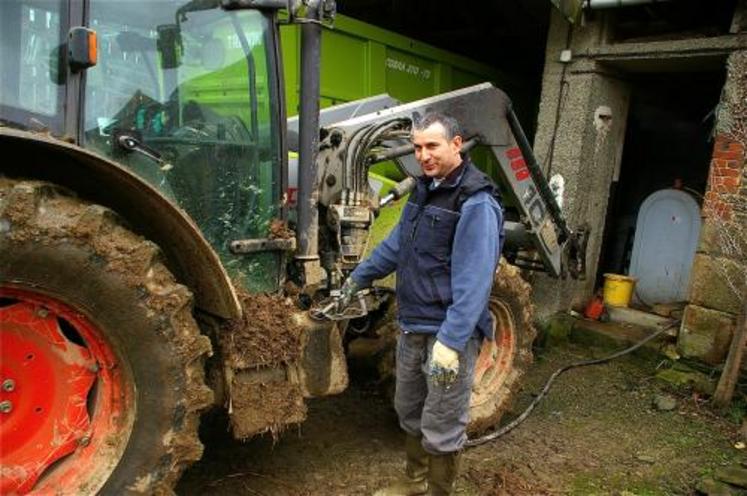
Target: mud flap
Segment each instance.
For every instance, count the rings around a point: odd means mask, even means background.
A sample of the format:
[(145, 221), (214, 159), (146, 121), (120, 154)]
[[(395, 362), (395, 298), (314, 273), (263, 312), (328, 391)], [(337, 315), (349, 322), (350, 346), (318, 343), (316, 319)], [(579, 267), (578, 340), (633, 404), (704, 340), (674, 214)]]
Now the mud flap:
[(232, 374), (230, 385), (231, 399), (229, 410), (234, 438), (244, 439), (260, 433), (269, 431), (273, 436), (282, 431), (285, 425), (303, 422), (306, 417), (306, 408), (300, 386), (288, 372), (286, 366), (277, 368), (247, 369)]
[(273, 435), (282, 431), (285, 426), (302, 422), (306, 416), (305, 398), (341, 393), (348, 386), (348, 377), (341, 332), (338, 325), (328, 322), (315, 322), (299, 312), (292, 315), (293, 325), (288, 326), (289, 332), (300, 332), (300, 356), (286, 363), (281, 361), (261, 365), (247, 366), (247, 361), (235, 355), (226, 364), (224, 371), (229, 397), (228, 407), (234, 437), (244, 439), (268, 431)]
[(348, 383), (348, 375), (342, 339), (342, 334), (339, 323), (325, 322), (319, 322), (309, 319), (305, 314), (299, 324), (304, 330), (302, 358), (297, 365), (297, 372), (300, 384), (304, 397), (315, 397), (336, 394), (346, 390)]

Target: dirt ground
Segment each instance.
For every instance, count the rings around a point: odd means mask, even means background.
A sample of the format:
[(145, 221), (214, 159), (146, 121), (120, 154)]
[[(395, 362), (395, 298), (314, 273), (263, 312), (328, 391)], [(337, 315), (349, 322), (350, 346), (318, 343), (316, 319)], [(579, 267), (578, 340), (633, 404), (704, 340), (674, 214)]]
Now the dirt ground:
[[(653, 377), (659, 364), (628, 357), (607, 364), (573, 369), (560, 376), (546, 398), (523, 424), (499, 440), (466, 451), (456, 493), (463, 495), (534, 495), (555, 494), (594, 495), (645, 495), (694, 494), (697, 481), (717, 468), (745, 460), (745, 453), (736, 448), (738, 426), (730, 419), (714, 414), (697, 395), (672, 390)], [(365, 495), (391, 481), (402, 469), (402, 439), (393, 410), (378, 389), (361, 377), (354, 377), (350, 388), (341, 396), (310, 401), (308, 420), (296, 429), (285, 431), (275, 443), (269, 436), (242, 443), (232, 440), (219, 416), (212, 419), (202, 433), (207, 448), (203, 459), (186, 472), (176, 490), (179, 495)], [(568, 346), (539, 353), (517, 401), (517, 413), (528, 404), (554, 370), (569, 363), (606, 355), (610, 351)], [(657, 410), (652, 401), (661, 394), (673, 396), (677, 403), (672, 411)]]

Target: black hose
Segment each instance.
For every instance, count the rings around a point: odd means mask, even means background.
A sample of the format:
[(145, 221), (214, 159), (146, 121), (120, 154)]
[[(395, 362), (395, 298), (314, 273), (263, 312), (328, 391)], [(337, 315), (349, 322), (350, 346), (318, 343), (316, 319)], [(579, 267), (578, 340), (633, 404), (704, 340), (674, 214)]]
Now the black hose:
[(367, 191), (367, 175), (369, 163), (368, 158), (371, 148), (375, 146), (381, 141), (388, 139), (390, 134), (410, 125), (410, 120), (406, 118), (394, 118), (375, 124), (365, 126), (353, 132), (349, 140), (344, 163), (343, 188), (351, 188), (354, 194)]
[(546, 395), (555, 379), (562, 373), (573, 368), (604, 363), (620, 357), (631, 352), (636, 350), (657, 337), (666, 331), (680, 324), (680, 321), (676, 321), (657, 331), (630, 347), (603, 358), (573, 363), (562, 367), (554, 372), (550, 377), (538, 395), (526, 409), (519, 416), (509, 423), (497, 430), (486, 435), (473, 439), (469, 439), (466, 443), (465, 447), (474, 447), (496, 439), (511, 431), (526, 419), (536, 406)]

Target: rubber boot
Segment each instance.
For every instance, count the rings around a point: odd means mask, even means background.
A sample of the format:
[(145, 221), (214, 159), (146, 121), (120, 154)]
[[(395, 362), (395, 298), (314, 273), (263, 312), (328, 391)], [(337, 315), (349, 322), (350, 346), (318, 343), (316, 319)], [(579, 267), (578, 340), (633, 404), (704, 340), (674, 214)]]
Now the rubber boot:
[(438, 496), (446, 496), (451, 495), (454, 489), (459, 470), (461, 452), (455, 452), (447, 454), (430, 456), (430, 467), (428, 477), (430, 489), (429, 495)]
[(428, 488), (428, 480), (427, 482), (429, 455), (422, 447), (421, 438), (407, 434), (405, 443), (406, 461), (405, 475), (391, 485), (377, 491), (373, 496), (413, 496), (426, 495)]

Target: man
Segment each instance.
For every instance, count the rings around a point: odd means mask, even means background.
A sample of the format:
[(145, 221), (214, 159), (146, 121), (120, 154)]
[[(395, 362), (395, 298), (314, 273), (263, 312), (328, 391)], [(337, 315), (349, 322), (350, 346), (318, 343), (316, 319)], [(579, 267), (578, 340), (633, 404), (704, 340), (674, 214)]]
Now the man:
[(343, 286), (342, 301), (348, 301), (356, 291), (396, 270), (397, 282), (398, 319), (402, 331), (397, 345), (395, 406), (401, 426), (406, 434), (406, 475), (392, 485), (375, 493), (381, 496), (389, 495), (452, 494), (457, 475), (460, 451), (465, 443), (474, 366), (483, 338), (493, 339), (492, 321), (487, 306), (503, 239), (503, 218), (497, 189), (492, 181), (461, 154), (462, 140), (456, 120), (443, 114), (429, 113), (413, 125), (412, 138), (415, 154), (423, 173), (404, 210), (398, 224), (367, 260), (356, 268)]

